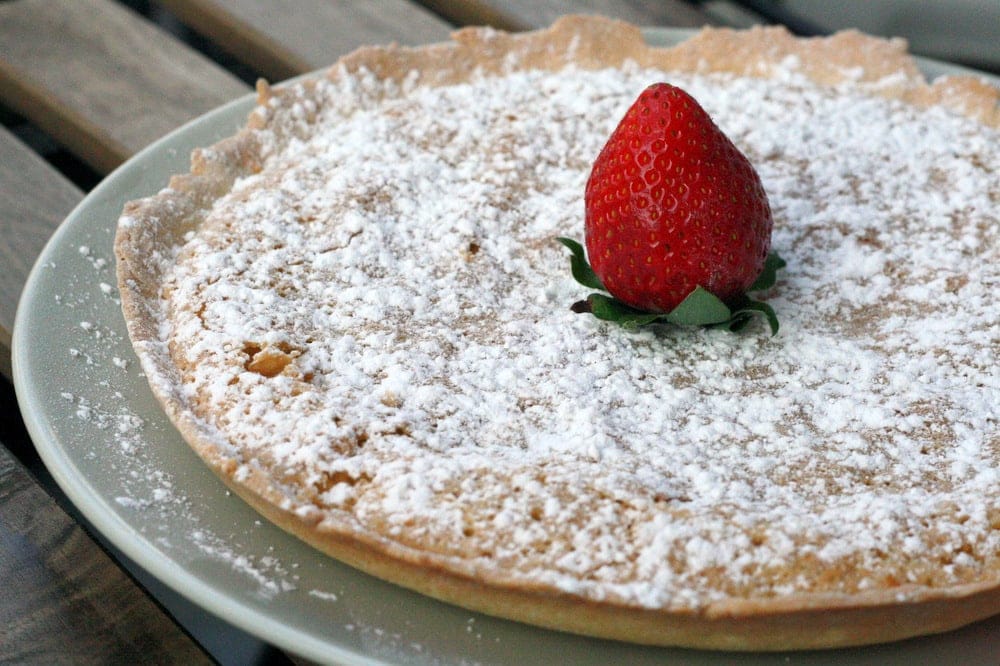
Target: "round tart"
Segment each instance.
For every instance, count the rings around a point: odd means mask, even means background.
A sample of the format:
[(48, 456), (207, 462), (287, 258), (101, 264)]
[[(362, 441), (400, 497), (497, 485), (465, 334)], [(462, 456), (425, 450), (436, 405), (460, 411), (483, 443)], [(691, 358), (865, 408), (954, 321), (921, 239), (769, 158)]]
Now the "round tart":
[[(451, 43), (420, 48), (371, 48), (352, 53), (323, 74), (279, 88), (259, 87), (259, 105), (238, 135), (194, 153), (191, 170), (155, 196), (126, 206), (116, 238), (119, 284), (130, 336), (155, 394), (187, 441), (219, 476), (263, 515), (316, 547), (376, 576), (468, 608), (557, 629), (643, 643), (748, 650), (847, 646), (942, 631), (1000, 612), (1000, 242), (1000, 115), (995, 88), (969, 77), (926, 84), (902, 45), (846, 32), (827, 39), (799, 40), (778, 29), (706, 30), (672, 50), (649, 48), (634, 26), (570, 16), (544, 31), (514, 35), (483, 29), (461, 30)], [(775, 248), (789, 264), (765, 298), (782, 316), (778, 335), (755, 323), (740, 333), (665, 325), (630, 332), (569, 310), (583, 296), (554, 237), (583, 235), (583, 191), (592, 161), (629, 104), (647, 84), (663, 80), (688, 90), (756, 167), (772, 204)]]

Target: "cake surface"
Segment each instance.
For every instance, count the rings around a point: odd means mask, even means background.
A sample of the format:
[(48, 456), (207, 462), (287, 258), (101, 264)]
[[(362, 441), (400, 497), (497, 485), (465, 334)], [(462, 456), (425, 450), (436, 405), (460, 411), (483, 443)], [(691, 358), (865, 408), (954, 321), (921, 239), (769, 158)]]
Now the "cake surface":
[[(186, 439), (221, 477), (262, 513), (313, 545), (375, 575), (471, 608), (560, 629), (641, 642), (738, 649), (785, 649), (869, 643), (943, 630), (1000, 612), (1000, 305), (1000, 159), (996, 89), (968, 78), (926, 85), (901, 45), (847, 33), (823, 40), (796, 40), (778, 30), (707, 30), (675, 49), (648, 49), (634, 28), (598, 19), (568, 18), (547, 31), (514, 36), (487, 30), (461, 30), (454, 43), (417, 49), (364, 49), (306, 83), (260, 91), (260, 105), (241, 134), (195, 153), (191, 174), (176, 177), (164, 192), (126, 207), (116, 239), (120, 288), (131, 338), (153, 389)], [(790, 264), (767, 297), (782, 319), (778, 336), (756, 323), (742, 333), (663, 326), (632, 333), (569, 311), (584, 295), (555, 236), (583, 236), (583, 190), (591, 162), (632, 100), (648, 84), (663, 79), (693, 94), (759, 171), (774, 213), (773, 246)]]

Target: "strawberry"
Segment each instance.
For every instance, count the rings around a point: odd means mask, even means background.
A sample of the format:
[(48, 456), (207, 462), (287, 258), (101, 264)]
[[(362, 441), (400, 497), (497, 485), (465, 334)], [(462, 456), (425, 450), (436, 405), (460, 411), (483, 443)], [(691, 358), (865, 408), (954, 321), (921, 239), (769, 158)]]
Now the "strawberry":
[[(595, 161), (585, 189), (585, 243), (596, 281), (588, 285), (603, 288), (617, 299), (616, 308), (657, 315), (671, 313), (696, 292), (701, 300), (707, 292), (717, 312), (711, 317), (722, 317), (718, 305), (745, 313), (747, 307), (767, 315), (770, 308), (746, 297), (746, 291), (771, 286), (757, 278), (769, 277), (785, 263), (775, 256), (768, 263), (772, 222), (770, 207), (759, 177), (751, 164), (688, 93), (667, 83), (655, 83), (643, 91), (624, 116)], [(730, 323), (722, 320), (694, 323)], [(749, 317), (740, 315), (740, 326)]]

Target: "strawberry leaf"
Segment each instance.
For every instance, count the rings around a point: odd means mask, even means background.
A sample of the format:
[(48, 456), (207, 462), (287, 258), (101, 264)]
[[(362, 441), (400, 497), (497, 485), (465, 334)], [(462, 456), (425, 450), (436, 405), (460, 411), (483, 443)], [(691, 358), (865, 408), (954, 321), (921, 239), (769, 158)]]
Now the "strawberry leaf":
[(753, 284), (749, 287), (748, 291), (758, 291), (767, 289), (775, 284), (778, 270), (784, 268), (787, 264), (777, 253), (771, 252), (766, 259), (762, 271)]
[[(668, 323), (679, 325), (725, 328), (733, 332), (741, 331), (754, 317), (762, 316), (767, 320), (773, 336), (780, 329), (775, 310), (766, 302), (755, 300), (744, 294), (728, 305), (716, 296), (699, 285), (676, 307), (668, 313), (651, 313), (632, 307), (606, 293), (591, 293), (586, 300), (575, 302), (570, 309), (576, 313), (591, 313), (600, 320), (614, 322), (629, 330), (655, 323)], [(556, 239), (571, 251), (571, 268), (573, 276), (579, 283), (590, 288), (607, 291), (587, 261), (584, 249), (580, 243), (568, 238), (560, 237)], [(770, 253), (760, 274), (748, 291), (756, 291), (770, 288), (775, 283), (777, 271), (787, 265), (776, 253)]]
[(779, 324), (776, 313), (772, 307), (765, 302), (745, 297), (745, 299), (733, 313), (733, 322), (742, 317), (744, 321), (738, 325), (738, 328), (734, 328), (734, 325), (730, 325), (730, 330), (737, 331), (745, 325), (754, 315), (763, 315), (767, 321), (770, 327), (772, 336), (778, 332), (779, 328)]
[(592, 289), (606, 290), (604, 286), (598, 277), (594, 272), (586, 258), (584, 249), (580, 243), (572, 239), (558, 236), (557, 240), (565, 246), (572, 252), (571, 261), (571, 271), (574, 278), (582, 285)]
[(589, 295), (586, 302), (589, 306), (589, 311), (596, 317), (601, 320), (614, 322), (626, 329), (632, 329), (659, 321), (665, 321), (666, 315), (645, 312), (631, 307), (613, 297), (603, 294), (594, 293)]
[(709, 325), (722, 323), (730, 320), (733, 314), (729, 307), (721, 300), (713, 294), (702, 287), (698, 285), (685, 299), (666, 315), (666, 321), (681, 325)]

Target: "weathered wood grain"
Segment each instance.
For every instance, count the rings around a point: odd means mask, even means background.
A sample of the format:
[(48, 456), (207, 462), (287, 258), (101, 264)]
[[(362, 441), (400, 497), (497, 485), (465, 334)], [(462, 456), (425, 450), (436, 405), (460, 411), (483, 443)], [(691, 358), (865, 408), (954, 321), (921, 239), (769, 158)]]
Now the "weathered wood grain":
[(0, 442), (0, 580), (4, 581), (3, 602), (0, 606), (0, 663), (76, 664), (121, 663), (208, 664), (212, 661), (138, 586), (119, 569), (107, 554), (51, 500)]
[(0, 375), (11, 378), (11, 339), (17, 302), (28, 274), (37, 256), (53, 231), (82, 197), (79, 190), (7, 131), (0, 128), (0, 267)]
[(246, 92), (249, 86), (127, 9), (108, 0), (15, 0), (0, 3), (0, 100), (43, 129), (100, 172), (107, 172), (155, 139), (192, 118)]
[(575, 13), (582, 14), (598, 14), (646, 26), (698, 27), (714, 23), (710, 17), (693, 6), (678, 0), (421, 0), (421, 4), (459, 25), (490, 25), (500, 29), (516, 31), (545, 27), (562, 15)]
[(189, 26), (272, 80), (279, 80), (331, 64), (340, 56), (360, 46), (396, 42), (407, 46), (446, 40), (452, 27), (429, 11), (407, 0), (382, 0), (376, 3), (347, 0), (161, 0), (163, 4)]

